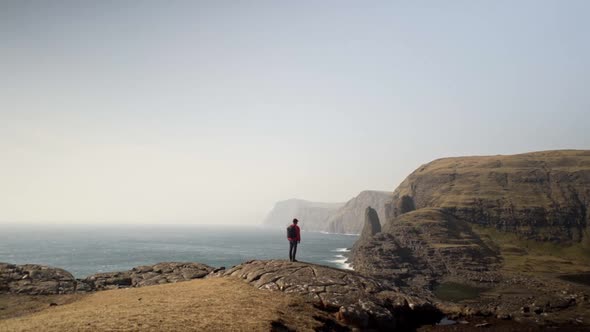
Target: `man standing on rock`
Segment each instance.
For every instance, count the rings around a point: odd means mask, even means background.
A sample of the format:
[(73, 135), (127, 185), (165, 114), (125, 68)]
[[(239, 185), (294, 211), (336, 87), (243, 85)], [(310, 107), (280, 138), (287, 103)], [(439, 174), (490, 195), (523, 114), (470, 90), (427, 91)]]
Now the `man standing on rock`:
[(288, 227), (287, 230), (287, 237), (290, 244), (289, 255), (290, 261), (293, 262), (297, 262), (296, 258), (297, 246), (301, 239), (300, 234), (300, 229), (298, 225), (297, 226), (298, 220), (296, 219), (297, 218), (293, 219), (293, 224)]

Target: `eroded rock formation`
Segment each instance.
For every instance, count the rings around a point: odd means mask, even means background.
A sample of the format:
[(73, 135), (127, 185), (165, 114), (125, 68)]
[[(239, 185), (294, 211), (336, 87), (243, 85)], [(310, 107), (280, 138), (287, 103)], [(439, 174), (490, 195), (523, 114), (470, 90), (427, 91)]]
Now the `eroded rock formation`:
[(355, 270), (365, 274), (380, 278), (389, 279), (402, 283), (411, 283), (418, 286), (427, 287), (436, 280), (447, 275), (461, 276), (470, 279), (483, 280), (500, 278), (493, 272), (501, 260), (494, 249), (490, 248), (475, 234), (471, 230), (468, 224), (438, 209), (421, 209), (404, 214), (386, 224), (380, 233), (368, 238), (361, 238), (355, 245), (352, 255), (352, 260)]
[(365, 211), (364, 223), (364, 227), (361, 234), (359, 238), (362, 242), (370, 239), (377, 233), (381, 232), (381, 226), (378, 214), (373, 208), (367, 207)]

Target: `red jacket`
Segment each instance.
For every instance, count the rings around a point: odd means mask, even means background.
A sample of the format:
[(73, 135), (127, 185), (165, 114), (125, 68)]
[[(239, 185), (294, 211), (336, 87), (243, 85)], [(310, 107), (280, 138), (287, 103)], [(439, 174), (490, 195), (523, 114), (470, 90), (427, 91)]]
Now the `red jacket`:
[(294, 226), (296, 230), (296, 238), (292, 238), (288, 237), (288, 240), (291, 241), (301, 241), (300, 233), (300, 229), (298, 225), (294, 224), (290, 225), (293, 226)]

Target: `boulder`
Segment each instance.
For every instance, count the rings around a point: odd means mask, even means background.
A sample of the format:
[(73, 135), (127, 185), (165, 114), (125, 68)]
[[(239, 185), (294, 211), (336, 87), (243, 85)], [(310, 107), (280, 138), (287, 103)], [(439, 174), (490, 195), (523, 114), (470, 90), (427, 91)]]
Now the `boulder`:
[(68, 272), (62, 269), (33, 264), (19, 265), (4, 263), (0, 263), (0, 293), (8, 293), (38, 295), (59, 294), (74, 293), (76, 286), (76, 279)]

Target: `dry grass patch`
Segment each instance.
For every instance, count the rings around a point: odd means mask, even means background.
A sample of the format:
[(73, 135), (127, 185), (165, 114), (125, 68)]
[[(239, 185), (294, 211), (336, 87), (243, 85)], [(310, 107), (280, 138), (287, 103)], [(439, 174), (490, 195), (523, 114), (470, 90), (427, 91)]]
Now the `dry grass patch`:
[(212, 278), (179, 283), (140, 288), (123, 289), (99, 292), (84, 296), (74, 303), (48, 307), (43, 311), (20, 317), (0, 320), (0, 331), (186, 331), (270, 331), (272, 322), (279, 322), (298, 331), (314, 330), (322, 325), (318, 320), (314, 319), (314, 315), (329, 317), (294, 295), (259, 290), (240, 280), (231, 278)]
[(590, 251), (585, 248), (581, 244), (569, 245), (560, 245), (552, 243), (532, 240), (526, 240), (519, 238), (517, 234), (502, 232), (490, 227), (486, 227), (471, 225), (472, 229), (477, 233), (486, 244), (500, 251), (504, 260), (503, 270), (509, 272), (521, 272), (535, 274), (560, 274), (590, 272)]
[(38, 296), (22, 295), (0, 294), (0, 320), (15, 317), (31, 314), (35, 312), (41, 311), (46, 309), (52, 305), (62, 305), (74, 302), (87, 295), (80, 294), (60, 295), (40, 295)]

